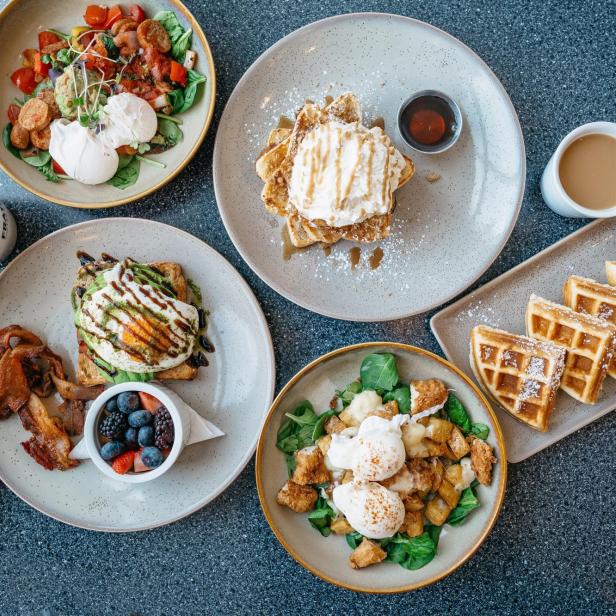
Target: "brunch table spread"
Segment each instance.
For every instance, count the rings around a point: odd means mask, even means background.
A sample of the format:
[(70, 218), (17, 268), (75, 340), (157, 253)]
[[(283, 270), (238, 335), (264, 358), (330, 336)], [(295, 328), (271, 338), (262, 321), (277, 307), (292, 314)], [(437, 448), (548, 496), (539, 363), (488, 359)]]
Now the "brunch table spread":
[[(560, 216), (546, 206), (539, 188), (542, 172), (564, 136), (586, 122), (616, 122), (616, 13), (612, 3), (450, 1), (216, 2), (160, 0), (129, 10), (88, 6), (85, 27), (75, 28), (53, 8), (11, 46), (8, 61), (32, 51), (33, 72), (7, 65), (2, 73), (2, 102), (11, 80), (27, 95), (11, 104), (1, 160), (11, 176), (0, 173), (0, 199), (17, 221), (17, 245), (0, 264), (0, 393), (17, 417), (3, 418), (0, 495), (0, 613), (45, 615), (322, 614), (609, 614), (616, 610), (614, 429), (613, 330), (605, 321), (532, 298), (526, 337), (496, 333), (481, 323), (522, 333), (524, 304), (532, 292), (608, 319), (615, 290), (580, 277), (603, 279), (603, 260), (616, 259), (615, 224)], [(339, 185), (332, 218), (308, 225), (310, 206), (329, 212), (326, 178), (344, 179), (345, 159), (327, 167), (330, 140), (359, 151), (341, 206)], [(504, 88), (470, 50), (422, 23), (384, 16), (360, 16), (309, 28), (257, 58), (293, 30), (333, 15), (376, 11), (415, 18), (451, 34), (481, 57)], [(51, 81), (34, 92), (34, 75), (85, 87), (59, 121)], [(362, 147), (366, 151), (369, 201), (376, 208), (359, 221), (351, 205), (363, 198), (350, 183), (362, 169)], [(593, 184), (581, 182), (550, 207), (577, 212)], [(579, 229), (577, 236), (466, 299), (460, 299)], [(58, 390), (64, 425), (50, 423), (42, 400)], [(311, 163), (285, 177), (287, 151)], [(566, 150), (572, 183), (584, 152)], [(435, 70), (453, 100), (429, 89)], [(380, 456), (361, 463), (360, 447), (382, 447)], [(280, 393), (262, 430), (256, 457), (251, 457), (273, 393)], [(6, 376), (24, 375), (26, 391), (8, 388)], [(387, 239), (383, 246), (345, 249), (346, 243)], [(35, 51), (37, 29), (58, 26), (71, 32), (46, 33)], [(380, 500), (384, 518), (370, 518), (368, 503)], [(497, 380), (491, 354), (506, 347)], [(404, 99), (401, 135), (394, 134), (397, 108)], [(471, 380), (471, 366), (497, 411)], [(385, 165), (386, 176), (372, 178), (372, 165)], [(282, 238), (274, 214), (288, 217)], [(81, 16), (88, 2), (66, 2)], [(315, 362), (324, 353), (370, 341)], [(469, 366), (469, 334), (477, 350)], [(85, 435), (70, 453), (72, 435)], [(549, 317), (561, 328), (541, 329)], [(614, 140), (604, 136), (605, 159)], [(59, 231), (23, 255), (29, 245)], [(421, 88), (404, 80), (413, 73)], [(416, 484), (404, 493), (404, 478)]]

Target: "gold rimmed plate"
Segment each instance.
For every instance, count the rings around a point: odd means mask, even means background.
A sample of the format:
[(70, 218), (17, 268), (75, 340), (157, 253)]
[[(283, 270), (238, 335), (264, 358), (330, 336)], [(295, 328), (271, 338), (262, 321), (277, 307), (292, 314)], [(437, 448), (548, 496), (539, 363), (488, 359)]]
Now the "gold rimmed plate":
[[(257, 446), (256, 463), (256, 478), (260, 502), (269, 525), (287, 552), (300, 564), (323, 580), (347, 589), (370, 593), (391, 593), (411, 591), (433, 583), (448, 575), (472, 557), (490, 532), (498, 516), (504, 498), (507, 467), (505, 448), (499, 424), (489, 403), (476, 386), (457, 368), (445, 360), (423, 349), (399, 343), (373, 342), (345, 347), (329, 353), (313, 361), (293, 377), (275, 399), (269, 411)], [(455, 528), (445, 525), (441, 533), (437, 553), (433, 560), (421, 569), (410, 571), (388, 561), (359, 571), (350, 568), (348, 561), (351, 551), (343, 536), (322, 537), (309, 523), (306, 514), (298, 514), (276, 503), (276, 493), (288, 478), (284, 455), (276, 447), (276, 435), (284, 415), (302, 400), (311, 400), (317, 413), (327, 408), (335, 391), (357, 378), (363, 358), (373, 352), (390, 352), (396, 356), (400, 378), (407, 382), (412, 379), (440, 378), (452, 390), (465, 406), (473, 422), (486, 423), (490, 428), (488, 443), (493, 446), (497, 460), (491, 485), (477, 487), (477, 496), (481, 504), (460, 527)]]
[[(4, 146), (0, 146), (0, 168), (17, 183), (39, 197), (66, 206), (84, 208), (105, 208), (119, 206), (144, 197), (158, 190), (177, 176), (194, 156), (202, 143), (210, 126), (215, 107), (216, 81), (214, 62), (205, 34), (188, 9), (178, 0), (144, 0), (140, 4), (149, 18), (162, 10), (170, 10), (175, 12), (181, 24), (193, 31), (192, 49), (198, 54), (195, 69), (206, 77), (206, 82), (195, 103), (187, 112), (178, 116), (182, 121), (183, 139), (175, 146), (167, 151), (152, 158), (166, 166), (162, 167), (142, 163), (139, 176), (135, 184), (122, 190), (107, 184), (88, 186), (75, 181), (66, 180), (56, 183), (48, 181), (38, 170), (13, 156)], [(0, 13), (0, 63), (4, 68), (0, 76), (0, 111), (6, 122), (6, 111), (13, 98), (23, 96), (10, 80), (11, 73), (21, 66), (20, 54), (26, 48), (36, 47), (38, 32), (50, 27), (65, 32), (75, 26), (83, 25), (83, 15), (86, 5), (80, 0), (65, 0), (61, 2), (40, 2), (36, 0), (11, 0)]]

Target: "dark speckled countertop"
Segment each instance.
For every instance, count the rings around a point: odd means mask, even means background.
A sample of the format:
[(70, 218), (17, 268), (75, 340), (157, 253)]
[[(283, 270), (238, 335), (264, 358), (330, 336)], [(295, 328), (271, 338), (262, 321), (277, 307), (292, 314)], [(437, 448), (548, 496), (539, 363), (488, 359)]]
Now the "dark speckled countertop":
[[(97, 534), (65, 526), (36, 512), (5, 488), (0, 489), (0, 614), (54, 616), (80, 615), (289, 614), (358, 614), (362, 613), (451, 614), (575, 614), (594, 615), (616, 613), (614, 434), (616, 415), (612, 413), (521, 464), (511, 465), (504, 508), (491, 535), (471, 561), (441, 583), (410, 594), (386, 597), (364, 596), (332, 587), (311, 575), (292, 560), (274, 538), (259, 508), (252, 461), (231, 487), (213, 503), (183, 521), (153, 531), (126, 535)], [(13, 210), (19, 227), (18, 251), (56, 229), (94, 217), (129, 216), (158, 220), (186, 229), (218, 249), (245, 277), (261, 302), (271, 329), (277, 355), (278, 389), (310, 359), (348, 343), (380, 339), (407, 342), (440, 352), (427, 324), (432, 312), (396, 322), (367, 324), (341, 322), (308, 313), (276, 295), (250, 271), (233, 247), (218, 214), (213, 190), (211, 167), (214, 131), (226, 100), (241, 75), (261, 52), (292, 30), (322, 17), (354, 11), (384, 11), (417, 17), (451, 33), (480, 54), (504, 84), (518, 112), (525, 136), (528, 168), (526, 193), (519, 221), (504, 251), (478, 284), (488, 281), (584, 224), (556, 216), (542, 203), (538, 183), (543, 167), (562, 136), (577, 125), (594, 120), (616, 120), (616, 5), (614, 0), (561, 1), (416, 0), (336, 0), (332, 2), (272, 0), (187, 1), (188, 6), (202, 24), (210, 42), (218, 70), (219, 88), (214, 126), (200, 152), (175, 181), (151, 197), (125, 207), (97, 212), (68, 209), (38, 200), (0, 173), (0, 197)]]

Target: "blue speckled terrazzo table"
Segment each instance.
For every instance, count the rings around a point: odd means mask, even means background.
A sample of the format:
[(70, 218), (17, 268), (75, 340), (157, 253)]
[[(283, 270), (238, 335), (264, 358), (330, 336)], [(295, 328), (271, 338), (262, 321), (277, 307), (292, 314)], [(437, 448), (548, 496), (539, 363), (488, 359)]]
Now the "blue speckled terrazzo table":
[[(161, 529), (131, 535), (104, 535), (65, 526), (36, 512), (5, 488), (0, 489), (0, 614), (68, 615), (315, 614), (405, 613), (410, 614), (575, 614), (594, 615), (616, 613), (614, 437), (616, 414), (611, 414), (521, 464), (511, 466), (504, 509), (491, 535), (471, 561), (439, 584), (404, 596), (368, 597), (333, 587), (312, 576), (293, 561), (275, 539), (261, 513), (254, 482), (254, 466), (251, 462), (235, 483), (213, 503), (187, 519)], [(211, 173), (213, 135), (224, 104), (240, 76), (261, 52), (290, 31), (325, 16), (354, 11), (385, 11), (417, 17), (450, 32), (479, 53), (502, 81), (518, 111), (526, 142), (528, 169), (526, 193), (520, 219), (502, 255), (477, 284), (484, 283), (583, 225), (583, 221), (561, 219), (543, 205), (537, 185), (542, 169), (561, 137), (578, 124), (598, 119), (616, 121), (616, 5), (613, 0), (509, 2), (450, 0), (364, 1), (336, 0), (332, 2), (271, 0), (204, 2), (190, 0), (186, 3), (206, 30), (217, 65), (219, 88), (214, 126), (201, 151), (173, 183), (151, 197), (126, 207), (98, 212), (71, 210), (39, 200), (0, 174), (0, 196), (14, 212), (19, 226), (18, 251), (60, 227), (95, 217), (128, 216), (149, 218), (178, 226), (198, 236), (219, 250), (245, 277), (261, 302), (271, 329), (277, 355), (278, 389), (309, 360), (344, 344), (380, 339), (407, 342), (440, 352), (427, 324), (431, 313), (400, 321), (380, 324), (345, 323), (311, 314), (289, 303), (265, 286), (247, 267), (230, 242), (217, 211)]]

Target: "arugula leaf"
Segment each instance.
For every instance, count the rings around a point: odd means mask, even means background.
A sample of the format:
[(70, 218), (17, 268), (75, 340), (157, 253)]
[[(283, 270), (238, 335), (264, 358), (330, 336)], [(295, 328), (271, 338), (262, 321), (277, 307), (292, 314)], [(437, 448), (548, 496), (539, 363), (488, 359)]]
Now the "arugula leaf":
[(31, 155), (26, 155), (24, 150), (19, 150), (20, 158), (25, 162), (35, 167), (41, 167), (45, 165), (50, 162), (51, 158), (50, 153), (46, 150), (39, 150), (35, 152)]
[(128, 157), (121, 157), (118, 169), (113, 177), (105, 183), (122, 190), (135, 184), (139, 176), (140, 166), (140, 161), (135, 157), (131, 157), (127, 160)]
[(482, 423), (472, 423), (470, 433), (478, 438), (482, 440), (486, 440), (489, 434), (489, 428), (486, 424)]
[(480, 504), (474, 492), (472, 487), (470, 487), (465, 489), (462, 493), (459, 503), (450, 514), (446, 522), (453, 526), (459, 526), (473, 510), (479, 508)]
[(336, 390), (336, 396), (342, 401), (343, 407), (347, 407), (350, 403), (356, 394), (361, 393), (362, 389), (362, 384), (358, 381), (354, 381), (341, 390)]
[(20, 151), (11, 143), (10, 136), (12, 128), (12, 124), (8, 123), (5, 127), (2, 134), (2, 140), (4, 145), (11, 154), (17, 158), (21, 159)]
[[(438, 542), (434, 540), (432, 535), (426, 530), (422, 535), (410, 538), (406, 534), (400, 533), (396, 534), (386, 545), (380, 544), (388, 553), (386, 560), (399, 564), (403, 567), (410, 570), (416, 570), (428, 564), (435, 556)], [(438, 541), (438, 535), (435, 535)]]
[[(184, 99), (182, 106), (177, 113), (184, 113), (194, 104), (198, 91), (200, 85), (206, 83), (206, 77), (191, 69), (188, 69), (187, 80), (187, 85), (184, 89), (183, 93)], [(175, 103), (174, 106), (174, 113), (176, 113), (175, 108)]]
[(409, 413), (411, 405), (410, 398), (410, 387), (407, 385), (399, 385), (392, 391), (386, 393), (383, 398), (383, 401), (386, 402), (395, 400), (398, 404), (398, 409), (400, 413)]
[(393, 390), (399, 380), (395, 356), (390, 353), (374, 353), (366, 356), (362, 362), (360, 370), (360, 377), (363, 388), (376, 390), (389, 391)]
[(158, 118), (158, 131), (165, 139), (166, 144), (173, 146), (177, 144), (183, 137), (183, 133), (178, 124), (171, 120)]
[(69, 49), (64, 48), (59, 50), (56, 55), (56, 62), (62, 64), (67, 65), (71, 64), (71, 55)]
[(309, 513), (308, 518), (309, 523), (325, 537), (329, 536), (331, 532), (330, 524), (335, 515), (333, 510), (324, 498), (319, 497), (316, 503), (314, 510)]
[(471, 430), (471, 420), (466, 410), (456, 396), (452, 393), (450, 393), (444, 407), (447, 415), (451, 421), (459, 427), (467, 435)]
[(52, 164), (51, 158), (45, 165), (38, 167), (38, 171), (42, 173), (45, 177), (47, 181), (50, 181), (54, 183), (59, 183), (60, 179), (53, 169)]
[(353, 550), (357, 548), (362, 541), (363, 537), (359, 532), (355, 531), (354, 532), (347, 534), (345, 537), (347, 543)]

